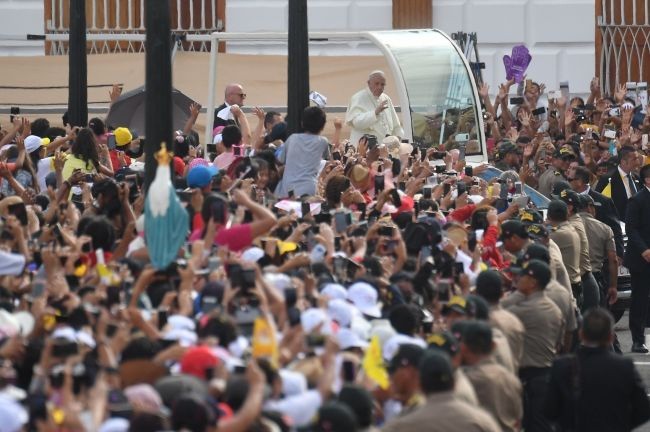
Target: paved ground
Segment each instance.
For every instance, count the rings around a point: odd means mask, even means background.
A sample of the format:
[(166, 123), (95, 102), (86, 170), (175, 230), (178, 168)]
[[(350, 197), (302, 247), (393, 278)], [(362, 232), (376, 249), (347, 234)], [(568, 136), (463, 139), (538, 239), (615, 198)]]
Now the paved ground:
[[(650, 393), (650, 355), (636, 354), (630, 353), (631, 345), (632, 344), (631, 335), (628, 326), (628, 314), (626, 313), (616, 325), (615, 329), (621, 344), (621, 347), (626, 356), (633, 358), (636, 366), (645, 383), (648, 395)], [(650, 432), (650, 422), (634, 430), (640, 432)], [(646, 330), (646, 338), (650, 345), (650, 330)]]

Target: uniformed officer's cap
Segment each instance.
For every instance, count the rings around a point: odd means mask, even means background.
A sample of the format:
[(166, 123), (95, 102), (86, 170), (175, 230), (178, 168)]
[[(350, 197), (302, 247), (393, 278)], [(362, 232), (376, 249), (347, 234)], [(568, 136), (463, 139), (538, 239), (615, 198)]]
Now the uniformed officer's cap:
[(552, 196), (559, 196), (562, 191), (568, 189), (568, 190), (572, 189), (570, 184), (567, 181), (561, 180), (554, 183), (553, 186), (551, 193)]
[(576, 158), (576, 156), (572, 149), (568, 147), (562, 147), (560, 148), (555, 150), (554, 154), (553, 152), (553, 157), (556, 158), (565, 159), (569, 159)]
[(541, 213), (533, 209), (526, 208), (521, 210), (520, 211), (518, 217), (521, 222), (525, 224), (542, 224), (543, 220)]
[(459, 347), (459, 343), (457, 338), (451, 333), (447, 331), (439, 333), (434, 333), (429, 336), (426, 341), (429, 349), (436, 349), (441, 350), (453, 357), (458, 351)]
[(546, 263), (550, 263), (550, 256), (548, 248), (543, 245), (534, 243), (529, 245), (524, 254), (522, 258), (523, 261), (538, 260)]
[(515, 144), (509, 141), (505, 141), (500, 144), (498, 148), (498, 152), (502, 157), (508, 154), (509, 153), (520, 153), (520, 151), (519, 147)]
[(421, 360), (419, 369), (421, 386), (425, 393), (429, 393), (442, 390), (439, 389), (444, 389), (453, 388), (453, 370), (450, 358), (447, 354), (438, 350), (428, 350)]
[(589, 206), (600, 207), (602, 204), (599, 202), (594, 201), (594, 200), (590, 195), (586, 194), (582, 194), (580, 195), (581, 203), (581, 208), (586, 208)]
[(501, 226), (501, 231), (500, 240), (502, 241), (511, 237), (514, 235), (516, 235), (521, 238), (529, 238), (529, 236), (525, 226), (520, 220), (509, 220), (504, 222)]
[(492, 329), (487, 321), (469, 320), (462, 327), (462, 342), (473, 352), (487, 354), (492, 351), (493, 333)]
[(489, 305), (485, 299), (479, 296), (475, 295), (468, 295), (466, 299), (467, 305), (467, 314), (471, 317), (480, 320), (487, 320), (489, 317)]
[(574, 206), (574, 209), (581, 207), (581, 201), (580, 197), (576, 192), (569, 189), (564, 189), (566, 190), (561, 191), (557, 197), (553, 197), (559, 199), (567, 204), (570, 204)]
[(442, 315), (445, 316), (451, 312), (455, 312), (462, 315), (467, 315), (467, 306), (468, 308), (467, 302), (465, 298), (461, 296), (454, 296), (443, 306), (442, 311)]
[(551, 273), (549, 265), (542, 261), (535, 259), (525, 262), (520, 266), (511, 266), (510, 271), (514, 274), (522, 276), (529, 276), (537, 280), (541, 287), (545, 287), (551, 280)]
[(393, 357), (387, 367), (389, 374), (392, 374), (400, 368), (410, 366), (417, 368), (425, 352), (424, 348), (414, 344), (403, 344), (399, 346), (397, 353)]
[(538, 240), (546, 238), (549, 236), (548, 230), (546, 228), (543, 224), (529, 224), (525, 227), (528, 232), (529, 236), (535, 240)]

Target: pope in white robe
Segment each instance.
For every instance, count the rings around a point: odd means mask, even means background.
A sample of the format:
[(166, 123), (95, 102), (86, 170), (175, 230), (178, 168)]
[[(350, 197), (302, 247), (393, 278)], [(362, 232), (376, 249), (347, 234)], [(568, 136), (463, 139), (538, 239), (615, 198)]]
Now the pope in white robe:
[(351, 128), (350, 142), (356, 149), (359, 139), (366, 133), (377, 137), (379, 143), (388, 135), (403, 137), (404, 133), (390, 97), (384, 93), (386, 79), (383, 71), (374, 71), (369, 75), (367, 87), (352, 96), (346, 114), (345, 121)]

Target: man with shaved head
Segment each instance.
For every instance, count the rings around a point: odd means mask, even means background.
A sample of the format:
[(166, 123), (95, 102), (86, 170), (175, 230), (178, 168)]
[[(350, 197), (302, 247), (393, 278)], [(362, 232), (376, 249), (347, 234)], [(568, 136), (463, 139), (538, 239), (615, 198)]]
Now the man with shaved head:
[(357, 146), (360, 138), (367, 134), (375, 136), (380, 143), (388, 134), (400, 137), (404, 135), (400, 122), (390, 97), (384, 93), (386, 82), (385, 74), (378, 70), (370, 73), (367, 83), (367, 87), (353, 95), (348, 106), (345, 119), (346, 123), (351, 127), (350, 141), (352, 145)]
[(230, 111), (230, 107), (233, 105), (243, 107), (246, 96), (242, 85), (237, 83), (231, 83), (226, 86), (224, 94), (224, 103), (215, 109), (214, 116), (213, 129), (219, 126), (226, 126), (232, 124), (238, 125), (234, 115)]

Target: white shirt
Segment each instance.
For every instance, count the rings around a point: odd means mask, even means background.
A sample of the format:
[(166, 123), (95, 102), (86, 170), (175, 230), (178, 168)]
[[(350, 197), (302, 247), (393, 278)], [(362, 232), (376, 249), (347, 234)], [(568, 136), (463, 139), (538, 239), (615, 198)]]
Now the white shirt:
[(618, 167), (618, 171), (621, 176), (623, 184), (624, 184), (626, 191), (627, 197), (629, 198), (633, 195), (635, 194), (635, 189), (634, 185), (630, 185), (630, 180), (627, 173), (619, 166)]
[(291, 418), (296, 427), (302, 427), (308, 425), (313, 418), (317, 413), (322, 403), (322, 398), (320, 392), (316, 390), (311, 390), (291, 396), (278, 400), (269, 400), (264, 405), (264, 409), (273, 411), (277, 411)]

